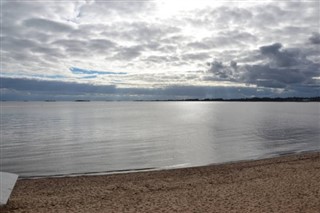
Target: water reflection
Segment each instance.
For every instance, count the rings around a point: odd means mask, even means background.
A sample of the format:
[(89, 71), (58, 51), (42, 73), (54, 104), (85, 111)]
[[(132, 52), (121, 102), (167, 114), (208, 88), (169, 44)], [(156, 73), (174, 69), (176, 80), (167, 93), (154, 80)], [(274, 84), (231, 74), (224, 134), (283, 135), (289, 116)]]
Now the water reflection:
[(40, 103), (29, 102), (25, 103), (12, 103), (8, 102), (1, 105), (1, 159), (3, 171), (18, 173), (23, 176), (31, 176), (99, 172), (148, 168), (161, 168), (185, 166), (194, 166), (256, 158), (295, 151), (320, 150), (319, 143), (319, 103), (247, 103), (203, 102), (118, 102), (112, 103), (106, 102), (70, 103), (66, 102)]

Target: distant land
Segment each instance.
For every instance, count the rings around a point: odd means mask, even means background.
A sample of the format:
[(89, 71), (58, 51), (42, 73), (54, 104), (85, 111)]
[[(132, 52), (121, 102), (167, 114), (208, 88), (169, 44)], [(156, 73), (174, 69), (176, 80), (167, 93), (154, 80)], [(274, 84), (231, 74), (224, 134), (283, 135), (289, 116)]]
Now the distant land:
[[(154, 101), (196, 101), (221, 102), (221, 101), (228, 102), (320, 102), (320, 96), (318, 97), (289, 97), (285, 98), (275, 97), (277, 98), (261, 97), (244, 98), (234, 99), (225, 99), (221, 98), (211, 99), (208, 98), (204, 99), (178, 99), (158, 100), (151, 100)], [(139, 101), (145, 101), (143, 100), (136, 100)]]
[[(192, 101), (197, 102), (197, 101), (202, 102), (320, 102), (320, 96), (316, 97), (288, 97), (284, 98), (278, 97), (273, 98), (267, 97), (260, 97), (242, 98), (232, 99), (216, 98), (196, 99), (168, 99), (142, 100), (132, 100), (135, 102), (155, 102), (159, 101), (164, 102), (185, 101), (188, 102)], [(71, 100), (72, 103), (73, 102), (86, 102), (95, 101), (93, 100), (82, 99), (79, 99), (75, 100)], [(45, 102), (70, 102), (70, 101), (62, 101), (51, 99), (47, 100), (42, 100)], [(104, 101), (111, 102), (116, 102), (127, 101), (125, 100), (106, 100)], [(5, 102), (9, 100), (1, 100), (1, 102)], [(29, 102), (29, 100), (23, 100), (23, 102)]]

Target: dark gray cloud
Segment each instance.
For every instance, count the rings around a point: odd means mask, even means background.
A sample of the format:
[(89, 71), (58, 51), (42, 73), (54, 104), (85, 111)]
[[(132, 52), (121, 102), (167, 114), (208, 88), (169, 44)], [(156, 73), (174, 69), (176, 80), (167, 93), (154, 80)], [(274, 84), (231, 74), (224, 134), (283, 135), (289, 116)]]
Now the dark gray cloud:
[(201, 98), (232, 98), (260, 96), (263, 97), (277, 97), (298, 96), (302, 94), (307, 95), (315, 96), (319, 90), (313, 90), (305, 91), (305, 88), (300, 89), (301, 93), (290, 91), (283, 93), (274, 93), (273, 89), (262, 89), (245, 87), (206, 86), (193, 86), (173, 85), (156, 88), (117, 88), (114, 86), (105, 86), (89, 84), (83, 84), (67, 82), (53, 81), (44, 81), (29, 79), (1, 78), (2, 83), (0, 88), (2, 95), (0, 100), (48, 100), (46, 99), (65, 100), (85, 99), (96, 100), (148, 100), (161, 99), (159, 100), (172, 99)]
[(114, 42), (111, 41), (106, 39), (96, 39), (88, 40), (68, 39), (65, 39), (61, 40), (57, 40), (53, 42), (52, 43), (52, 44), (59, 45), (63, 47), (70, 48), (75, 48), (92, 46), (94, 50), (94, 48), (109, 48), (115, 46)]
[(305, 81), (307, 77), (297, 69), (285, 69), (271, 68), (270, 66), (266, 65), (254, 65), (250, 66), (245, 66), (246, 71), (243, 76), (241, 80), (247, 83), (254, 84), (258, 86), (268, 87), (275, 88), (285, 88), (292, 84), (301, 83)]
[(243, 64), (239, 66), (236, 61), (231, 61), (229, 66), (225, 65), (220, 61), (215, 61), (208, 63), (209, 67), (208, 72), (213, 74), (213, 76), (206, 76), (204, 80), (227, 80), (239, 83), (243, 83), (255, 85), (259, 87), (272, 88), (282, 88), (294, 90), (304, 88), (315, 88), (319, 82), (318, 78), (320, 73), (320, 64), (307, 59), (306, 55), (300, 49), (284, 48), (281, 43), (274, 43), (274, 44), (262, 46), (259, 49), (262, 58), (267, 59), (266, 61), (251, 65), (252, 64)]
[(39, 2), (38, 3), (32, 2), (16, 1), (4, 0), (0, 2), (2, 9), (2, 11), (0, 15), (1, 17), (1, 22), (3, 27), (12, 28), (17, 24), (27, 17), (30, 17), (30, 13), (33, 14), (49, 13), (47, 7)]
[(282, 49), (282, 44), (278, 43), (273, 44), (268, 46), (264, 46), (260, 47), (260, 50), (261, 54), (269, 58), (269, 62), (271, 66), (284, 67), (290, 67), (301, 64), (306, 61), (305, 57), (302, 55), (298, 49), (289, 49), (280, 51), (281, 47)]
[(109, 55), (111, 51), (112, 50), (117, 47), (116, 43), (110, 40), (106, 39), (90, 39), (86, 40), (74, 39), (61, 39), (63, 40), (59, 40), (53, 41), (51, 46), (56, 46), (54, 47), (60, 48), (65, 51), (69, 54), (85, 57), (90, 57), (94, 54), (103, 55)]
[(105, 16), (107, 15), (111, 16), (115, 15), (124, 16), (138, 15), (142, 13), (147, 13), (153, 10), (155, 6), (155, 3), (151, 1), (141, 1), (129, 0), (124, 2), (122, 1), (110, 1), (100, 0), (96, 0), (91, 3), (81, 6), (79, 13), (79, 16), (89, 16), (92, 14), (96, 14), (94, 15), (98, 17), (101, 15)]
[(283, 44), (277, 43), (274, 44), (260, 47), (260, 51), (262, 55), (262, 56), (266, 56), (269, 60), (269, 62), (270, 66), (277, 67), (297, 68), (301, 70), (303, 70), (307, 67), (314, 64), (315, 63), (311, 61), (306, 58), (306, 54), (300, 49), (296, 48), (291, 48), (281, 49)]
[(61, 47), (67, 50), (67, 51), (74, 52), (80, 51), (84, 49), (87, 45), (87, 41), (83, 40), (73, 39), (64, 39), (62, 40), (57, 40), (52, 42), (53, 45), (56, 45)]
[(50, 47), (44, 47), (40, 46), (40, 47), (31, 48), (30, 50), (35, 53), (37, 53), (51, 56), (52, 57), (60, 58), (65, 56), (62, 52), (60, 48)]
[(180, 58), (176, 56), (172, 56), (166, 55), (162, 56), (153, 55), (149, 56), (144, 59), (146, 62), (147, 63), (167, 63), (180, 61)]
[(238, 66), (237, 68), (237, 62), (233, 61), (230, 61), (230, 66), (233, 70), (237, 71)]
[(199, 41), (193, 41), (195, 42), (191, 42), (187, 44), (187, 46), (192, 48), (195, 49), (205, 49), (203, 50), (215, 48), (216, 46), (215, 44), (211, 42), (208, 44), (207, 42)]
[(1, 50), (8, 51), (6, 52), (15, 51), (22, 51), (25, 49), (36, 48), (41, 46), (35, 41), (28, 39), (18, 39), (14, 37), (4, 36), (2, 37), (1, 38), (1, 42), (2, 46)]
[(213, 78), (211, 77), (207, 77), (203, 79), (210, 80), (215, 80), (217, 81), (222, 80), (226, 80), (235, 81), (233, 80), (236, 76), (235, 70), (236, 72), (237, 70), (237, 64), (235, 61), (231, 61), (230, 64), (230, 66), (226, 65), (223, 64), (223, 62), (215, 60), (206, 64), (209, 66), (208, 72), (213, 74)]
[(309, 38), (309, 41), (313, 44), (320, 44), (320, 33), (313, 32), (312, 36)]
[(91, 39), (90, 41), (89, 39), (88, 45), (91, 50), (97, 50), (101, 51), (116, 47), (117, 45), (116, 43), (107, 39)]
[(210, 58), (210, 55), (208, 53), (204, 52), (201, 52), (197, 53), (190, 53), (184, 54), (180, 57), (182, 57), (182, 60), (186, 60), (190, 61), (189, 60), (193, 61), (198, 60), (204, 61)]
[[(112, 58), (118, 59), (121, 60), (125, 60), (125, 61), (134, 59), (141, 55), (141, 54), (144, 49), (144, 47), (140, 45), (136, 45), (138, 46), (123, 47), (119, 49), (118, 53), (115, 54)], [(111, 58), (106, 58), (109, 59)]]
[(261, 53), (267, 55), (274, 55), (279, 53), (279, 51), (282, 46), (282, 44), (278, 43), (276, 43), (271, 45), (265, 46), (261, 46), (260, 49)]
[(8, 78), (1, 78), (1, 88), (3, 89), (19, 91), (39, 92), (43, 93), (45, 92), (55, 94), (72, 94), (95, 93), (105, 93), (107, 94), (115, 92), (115, 86), (111, 85), (100, 86), (98, 85), (69, 82), (57, 81), (49, 81), (30, 79)]
[[(1, 50), (2, 56), (2, 67), (4, 72), (7, 72), (15, 70), (15, 72), (28, 71), (34, 71), (39, 68), (45, 66), (53, 66), (49, 63), (55, 63), (59, 59), (66, 57), (64, 53), (60, 48), (49, 45), (44, 47), (41, 43), (34, 39), (20, 38), (5, 36), (1, 38), (1, 42), (2, 46)], [(8, 67), (11, 67), (10, 70), (7, 70)]]
[(50, 20), (39, 18), (32, 18), (24, 21), (23, 24), (27, 27), (33, 28), (46, 32), (60, 33), (69, 32), (73, 30), (73, 27), (70, 25), (65, 24)]

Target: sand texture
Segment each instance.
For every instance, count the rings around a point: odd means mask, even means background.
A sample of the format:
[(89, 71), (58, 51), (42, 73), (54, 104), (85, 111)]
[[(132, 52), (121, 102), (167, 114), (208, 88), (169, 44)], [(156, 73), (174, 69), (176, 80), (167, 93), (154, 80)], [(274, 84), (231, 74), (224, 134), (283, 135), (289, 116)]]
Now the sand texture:
[(280, 212), (289, 213), (300, 212), (306, 213), (311, 212), (320, 213), (320, 153), (309, 153), (305, 154), (285, 156), (271, 159), (216, 165), (194, 168), (112, 175), (72, 177), (19, 180), (7, 205), (0, 209), (0, 213), (11, 212), (119, 212), (245, 212)]

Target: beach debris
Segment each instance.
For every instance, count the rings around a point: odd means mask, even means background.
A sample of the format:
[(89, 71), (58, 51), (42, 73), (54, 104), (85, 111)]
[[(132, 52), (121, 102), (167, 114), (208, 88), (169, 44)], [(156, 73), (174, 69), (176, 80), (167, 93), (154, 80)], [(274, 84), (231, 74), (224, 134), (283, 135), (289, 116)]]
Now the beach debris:
[(18, 178), (18, 175), (16, 174), (4, 172), (0, 172), (0, 205), (5, 205), (7, 202), (10, 196), (16, 182)]

